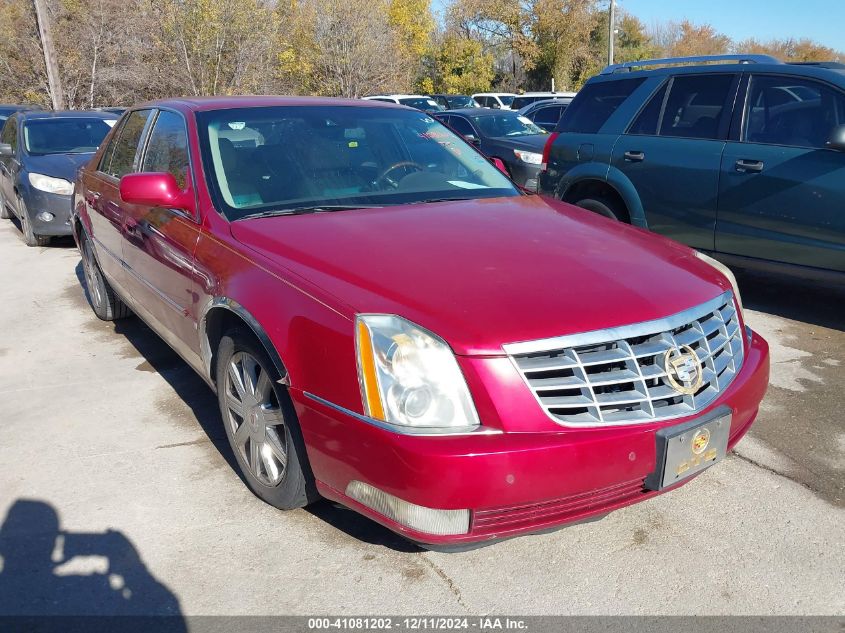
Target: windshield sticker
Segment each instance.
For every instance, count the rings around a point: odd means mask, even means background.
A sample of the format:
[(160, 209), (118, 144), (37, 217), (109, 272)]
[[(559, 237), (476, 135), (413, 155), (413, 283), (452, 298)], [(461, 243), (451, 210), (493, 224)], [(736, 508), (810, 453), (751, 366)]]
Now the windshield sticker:
[(486, 189), (490, 187), (475, 183), (464, 181), (451, 180), (447, 183), (459, 188), (466, 189)]

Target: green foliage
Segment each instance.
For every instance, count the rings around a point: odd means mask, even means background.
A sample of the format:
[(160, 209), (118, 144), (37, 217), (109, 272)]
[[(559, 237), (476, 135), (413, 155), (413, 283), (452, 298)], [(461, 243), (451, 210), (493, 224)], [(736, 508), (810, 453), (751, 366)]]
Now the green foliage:
[(425, 93), (438, 92), (457, 94), (470, 94), (489, 90), (494, 76), (492, 54), (484, 52), (482, 44), (476, 40), (460, 36), (455, 33), (446, 33), (442, 38), (433, 55), (433, 74), (423, 79), (428, 81), (420, 86), (420, 90)]

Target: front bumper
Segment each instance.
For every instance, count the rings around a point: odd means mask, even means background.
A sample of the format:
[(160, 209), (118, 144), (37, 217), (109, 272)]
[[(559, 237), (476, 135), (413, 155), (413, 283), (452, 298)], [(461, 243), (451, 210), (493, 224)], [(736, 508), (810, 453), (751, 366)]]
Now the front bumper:
[[(72, 207), (72, 196), (44, 192), (32, 187), (25, 193), (24, 200), (30, 216), (31, 224), (36, 235), (53, 236), (64, 236), (72, 234), (70, 219)], [(43, 213), (48, 213), (54, 217), (50, 221), (44, 221), (37, 216)]]
[[(664, 422), (608, 428), (562, 429), (551, 432), (516, 432), (424, 437), (399, 434), (365, 423), (298, 390), (291, 390), (319, 491), (324, 496), (352, 508), (412, 540), (435, 545), (461, 545), (535, 532), (585, 520), (654, 496), (678, 486), (658, 492), (644, 489), (644, 479), (657, 468), (655, 431), (704, 416), (719, 408), (731, 409), (732, 419), (728, 447), (729, 451), (751, 427), (768, 384), (769, 370), (768, 346), (762, 338), (752, 332), (743, 367), (730, 386), (709, 407), (694, 416)], [(437, 536), (412, 530), (364, 506), (344, 494), (349, 482), (359, 480), (411, 503), (434, 509), (469, 509), (472, 515), (468, 534)]]

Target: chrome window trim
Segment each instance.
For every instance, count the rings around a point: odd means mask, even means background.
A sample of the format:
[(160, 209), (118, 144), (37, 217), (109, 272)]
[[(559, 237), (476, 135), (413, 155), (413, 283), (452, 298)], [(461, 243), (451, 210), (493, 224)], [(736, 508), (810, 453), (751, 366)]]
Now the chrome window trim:
[(660, 331), (671, 330), (686, 324), (691, 320), (713, 311), (733, 297), (732, 291), (727, 291), (712, 300), (667, 317), (654, 320), (610, 328), (531, 341), (503, 344), (503, 349), (508, 356), (545, 352), (561, 348), (602, 343), (608, 341), (645, 335)]

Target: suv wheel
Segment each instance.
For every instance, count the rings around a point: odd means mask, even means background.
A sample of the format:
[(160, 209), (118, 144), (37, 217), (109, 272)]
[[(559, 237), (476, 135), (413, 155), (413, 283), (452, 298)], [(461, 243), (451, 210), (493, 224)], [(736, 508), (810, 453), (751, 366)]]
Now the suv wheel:
[(235, 328), (222, 337), (217, 354), (216, 377), (219, 405), (226, 433), (242, 474), (250, 489), (260, 498), (274, 507), (286, 510), (305, 506), (317, 496), (309, 494), (311, 478), (303, 441), (294, 410), (286, 389), (277, 382), (280, 376), (261, 345), (246, 331)]
[(599, 196), (587, 196), (572, 203), (576, 206), (613, 220), (620, 221), (627, 220), (627, 215), (624, 210), (620, 209), (618, 205), (610, 200)]
[(132, 314), (128, 306), (119, 299), (105, 278), (93, 252), (91, 242), (83, 231), (80, 235), (80, 247), (85, 278), (86, 294), (93, 311), (98, 318), (105, 321), (112, 321), (128, 317)]
[(49, 245), (51, 239), (50, 236), (44, 236), (35, 234), (31, 223), (29, 212), (23, 200), (18, 196), (18, 207), (20, 215), (19, 217), (25, 244), (30, 247), (45, 246)]

